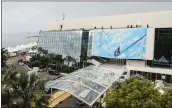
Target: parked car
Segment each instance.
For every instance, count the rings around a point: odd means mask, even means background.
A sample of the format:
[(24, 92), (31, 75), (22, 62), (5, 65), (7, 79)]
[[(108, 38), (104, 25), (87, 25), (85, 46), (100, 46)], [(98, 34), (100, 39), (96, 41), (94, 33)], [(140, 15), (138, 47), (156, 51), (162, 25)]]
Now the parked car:
[(18, 62), (19, 65), (23, 66), (25, 64), (23, 60), (24, 59), (19, 59)]
[(76, 101), (76, 105), (79, 106), (85, 106), (86, 104), (82, 101), (78, 99)]
[(21, 52), (21, 55), (26, 55), (26, 52)]
[(22, 66), (23, 65), (28, 63), (29, 62), (23, 59), (19, 59), (18, 62), (18, 64)]
[(8, 54), (11, 56), (9, 57), (16, 57), (17, 55), (17, 53), (12, 52)]
[(48, 68), (48, 73), (54, 75), (59, 75), (61, 73), (59, 72), (58, 71), (54, 69)]
[(48, 64), (48, 69), (47, 70), (49, 74), (58, 75), (60, 75), (60, 73), (57, 69), (56, 64)]

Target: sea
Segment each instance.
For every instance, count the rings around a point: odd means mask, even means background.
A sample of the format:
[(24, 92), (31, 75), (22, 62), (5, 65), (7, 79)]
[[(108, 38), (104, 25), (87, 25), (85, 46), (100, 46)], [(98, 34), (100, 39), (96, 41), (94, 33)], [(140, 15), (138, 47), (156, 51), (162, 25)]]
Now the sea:
[(26, 44), (33, 42), (34, 42), (38, 41), (38, 37), (31, 37), (33, 36), (37, 36), (40, 34), (36, 32), (34, 32), (32, 33), (27, 34), (29, 33), (20, 33), (6, 34), (2, 34), (2, 39), (1, 37), (2, 41), (2, 47), (7, 48), (8, 46), (11, 47), (16, 47), (17, 45)]

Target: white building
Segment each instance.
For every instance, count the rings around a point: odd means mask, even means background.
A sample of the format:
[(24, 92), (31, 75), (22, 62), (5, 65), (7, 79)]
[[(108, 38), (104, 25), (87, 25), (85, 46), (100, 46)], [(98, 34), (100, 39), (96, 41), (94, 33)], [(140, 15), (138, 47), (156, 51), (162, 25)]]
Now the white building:
[(133, 25), (134, 28), (137, 24), (138, 25), (146, 26), (148, 23), (150, 28), (163, 28), (172, 27), (172, 21), (171, 23), (172, 15), (172, 11), (162, 11), (158, 12), (154, 12), (142, 13), (130, 14), (120, 15), (108, 16), (104, 16), (93, 18), (74, 19), (69, 20), (53, 21), (48, 24), (48, 30), (59, 30), (62, 24), (62, 28), (63, 30), (74, 29), (78, 29), (83, 28), (88, 29), (93, 28), (96, 26), (97, 28), (101, 28), (103, 26), (104, 28), (108, 28), (111, 26), (114, 28), (120, 28), (127, 27), (127, 25)]
[[(117, 15), (111, 16), (105, 16), (93, 18), (73, 19), (71, 20), (53, 21), (48, 24), (48, 30), (58, 30), (62, 29), (63, 30), (84, 28), (85, 30), (89, 29), (100, 28), (117, 28), (115, 29), (122, 28), (127, 28), (127, 26), (131, 27), (136, 27), (136, 25), (140, 27), (148, 27), (147, 31), (146, 52), (146, 60), (118, 60), (120, 59), (110, 60), (117, 63), (121, 63), (126, 65), (126, 71), (131, 74), (127, 74), (129, 75), (134, 74), (140, 74), (145, 75), (149, 79), (157, 80), (164, 79), (164, 75), (165, 77), (165, 81), (168, 82), (172, 82), (172, 66), (167, 66), (168, 67), (160, 66), (155, 66), (152, 63), (155, 59), (156, 54), (155, 49), (158, 50), (158, 44), (157, 47), (155, 43), (156, 34), (158, 33), (162, 30), (164, 34), (163, 35), (159, 34), (157, 35), (159, 36), (160, 35), (160, 38), (167, 36), (168, 43), (171, 43), (166, 46), (163, 44), (163, 51), (158, 51), (167, 53), (171, 51), (171, 57), (172, 55), (172, 47), (167, 48), (167, 46), (172, 46), (172, 16), (172, 11), (161, 11), (159, 12), (138, 13), (136, 14)], [(164, 56), (165, 55), (161, 55), (163, 60)], [(168, 51), (165, 51), (166, 47)], [(162, 42), (166, 43), (166, 41), (161, 42), (164, 43)], [(165, 54), (169, 56), (170, 58), (169, 54)], [(169, 65), (170, 65), (170, 59), (169, 61)]]

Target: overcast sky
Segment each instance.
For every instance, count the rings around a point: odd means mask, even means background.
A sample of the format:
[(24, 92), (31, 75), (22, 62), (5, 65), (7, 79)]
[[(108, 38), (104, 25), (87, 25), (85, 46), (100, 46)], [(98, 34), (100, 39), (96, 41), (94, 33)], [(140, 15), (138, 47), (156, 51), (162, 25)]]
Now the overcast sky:
[(83, 3), (85, 2), (79, 3), (75, 2), (71, 3), (67, 2), (64, 3), (60, 2), (3, 2), (2, 5), (2, 33), (5, 34), (19, 33), (26, 32), (39, 32), (39, 30), (46, 30), (48, 22), (55, 20), (58, 20), (62, 18), (62, 13), (65, 13), (66, 19), (80, 18), (87, 17), (91, 17), (102, 16), (119, 14), (134, 13), (144, 12), (157, 11), (172, 10), (172, 2), (161, 2), (157, 3), (153, 2), (141, 2), (143, 3), (136, 2), (138, 3), (130, 2), (131, 3), (122, 2), (120, 3), (116, 2), (110, 3), (112, 2), (98, 2), (92, 3), (94, 2), (88, 3), (89, 2)]

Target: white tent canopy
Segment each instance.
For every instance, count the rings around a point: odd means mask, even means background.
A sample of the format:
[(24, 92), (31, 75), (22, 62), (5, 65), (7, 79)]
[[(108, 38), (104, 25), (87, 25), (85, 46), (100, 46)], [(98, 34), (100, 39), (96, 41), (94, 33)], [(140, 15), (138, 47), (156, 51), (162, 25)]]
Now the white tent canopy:
[(33, 50), (31, 49), (27, 52), (30, 53), (36, 53), (36, 50)]
[(114, 82), (118, 81), (120, 77), (123, 73), (123, 69), (122, 68), (106, 67), (102, 65), (98, 66), (91, 66), (81, 69), (78, 70), (68, 75), (55, 80), (50, 84), (50, 88), (52, 88), (62, 90), (68, 92), (79, 99), (80, 100), (91, 106), (96, 102), (98, 98), (99, 98), (111, 87)]
[(32, 43), (32, 42), (28, 44), (17, 45), (16, 47), (9, 47), (7, 48), (8, 52), (13, 52), (23, 50), (27, 48), (30, 48), (34, 46), (37, 46), (37, 43), (35, 42)]

